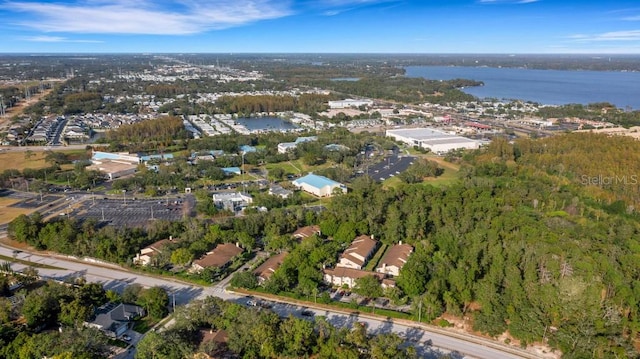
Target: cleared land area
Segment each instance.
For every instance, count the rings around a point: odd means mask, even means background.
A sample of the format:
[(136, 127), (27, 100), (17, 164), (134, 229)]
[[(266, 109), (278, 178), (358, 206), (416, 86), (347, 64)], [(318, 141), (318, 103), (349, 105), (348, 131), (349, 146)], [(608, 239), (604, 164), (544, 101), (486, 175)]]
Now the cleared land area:
[(30, 157), (23, 152), (0, 152), (0, 172), (4, 171), (8, 169), (16, 169), (21, 171), (26, 168), (30, 168), (35, 169), (47, 167), (48, 165), (45, 161), (45, 156), (44, 151), (32, 151), (32, 156)]
[(11, 206), (23, 200), (21, 199), (4, 197), (0, 197), (0, 223), (8, 223), (16, 217), (22, 214), (30, 214), (35, 210), (32, 208), (20, 208), (13, 207)]

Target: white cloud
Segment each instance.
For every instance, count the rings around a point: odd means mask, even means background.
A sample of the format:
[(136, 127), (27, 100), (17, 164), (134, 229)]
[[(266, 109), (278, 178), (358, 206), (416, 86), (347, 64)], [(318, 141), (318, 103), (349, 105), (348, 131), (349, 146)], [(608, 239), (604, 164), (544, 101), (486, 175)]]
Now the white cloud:
[(72, 4), (64, 3), (30, 2), (7, 2), (4, 8), (29, 14), (29, 20), (19, 22), (20, 25), (47, 32), (76, 33), (142, 34), (161, 35), (178, 35), (198, 33), (213, 29), (223, 29), (263, 20), (283, 17), (291, 14), (288, 1), (268, 0), (204, 0), (200, 1), (184, 0), (176, 0), (160, 2), (153, 2), (145, 0), (81, 0)]
[(625, 31), (615, 31), (589, 35), (587, 34), (577, 34), (569, 36), (569, 40), (570, 39), (580, 42), (610, 41), (640, 41), (640, 30), (629, 30)]
[(323, 15), (328, 16), (335, 16), (343, 13), (372, 5), (395, 4), (402, 2), (402, 0), (311, 0), (302, 2), (303, 6), (306, 6), (311, 9), (320, 10)]
[(94, 40), (87, 40), (69, 39), (64, 37), (56, 36), (48, 36), (44, 35), (42, 36), (31, 36), (21, 38), (25, 41), (36, 42), (49, 42), (54, 43), (63, 42), (86, 43), (101, 43), (104, 41)]

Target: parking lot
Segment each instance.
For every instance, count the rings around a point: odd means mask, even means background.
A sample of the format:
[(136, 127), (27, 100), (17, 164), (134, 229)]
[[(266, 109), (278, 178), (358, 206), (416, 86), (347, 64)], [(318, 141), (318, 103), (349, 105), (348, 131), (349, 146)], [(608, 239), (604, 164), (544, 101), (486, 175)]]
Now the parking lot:
[(380, 182), (395, 176), (403, 172), (412, 164), (416, 157), (406, 156), (390, 155), (380, 162), (376, 164), (369, 167), (367, 171), (368, 175), (376, 181)]
[(110, 225), (132, 227), (141, 226), (153, 220), (167, 220), (171, 221), (180, 220), (185, 216), (190, 216), (193, 209), (194, 201), (188, 198), (148, 199), (118, 199), (112, 198), (100, 197), (85, 200), (73, 209), (69, 215), (81, 220), (92, 218), (100, 222), (105, 222)]

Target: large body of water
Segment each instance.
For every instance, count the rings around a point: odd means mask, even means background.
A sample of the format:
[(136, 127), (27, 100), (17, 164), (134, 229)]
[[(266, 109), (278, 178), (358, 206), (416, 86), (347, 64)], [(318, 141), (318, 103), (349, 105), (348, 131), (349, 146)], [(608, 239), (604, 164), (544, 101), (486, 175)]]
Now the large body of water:
[(256, 117), (254, 118), (238, 118), (236, 121), (237, 123), (242, 125), (251, 131), (287, 131), (292, 130), (298, 128), (295, 124), (276, 117)]
[(427, 66), (406, 67), (406, 77), (421, 77), (434, 80), (448, 80), (458, 78), (475, 80), (484, 82), (484, 86), (464, 88), (465, 92), (480, 98), (517, 99), (545, 104), (559, 105), (572, 103), (585, 104), (600, 102), (609, 102), (623, 109), (630, 107), (635, 110), (640, 109), (640, 72), (584, 71), (540, 70), (513, 68), (467, 67)]

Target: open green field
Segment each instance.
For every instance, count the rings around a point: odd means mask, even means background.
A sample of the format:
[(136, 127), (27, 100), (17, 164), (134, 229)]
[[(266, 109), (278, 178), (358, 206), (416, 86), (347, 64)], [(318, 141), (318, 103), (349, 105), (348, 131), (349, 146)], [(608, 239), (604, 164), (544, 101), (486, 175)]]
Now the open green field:
[[(442, 157), (437, 156), (433, 155), (415, 154), (416, 155), (438, 163), (438, 165), (444, 169), (443, 174), (435, 178), (427, 178), (421, 183), (436, 186), (445, 186), (449, 185), (454, 182), (458, 179), (458, 174), (460, 167), (459, 165), (445, 161)], [(396, 175), (384, 181), (383, 184), (386, 187), (395, 187), (399, 186), (402, 182)]]

